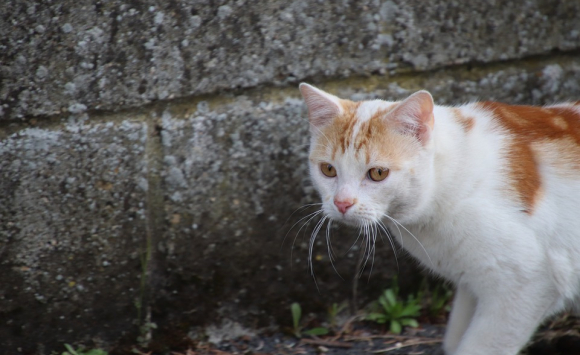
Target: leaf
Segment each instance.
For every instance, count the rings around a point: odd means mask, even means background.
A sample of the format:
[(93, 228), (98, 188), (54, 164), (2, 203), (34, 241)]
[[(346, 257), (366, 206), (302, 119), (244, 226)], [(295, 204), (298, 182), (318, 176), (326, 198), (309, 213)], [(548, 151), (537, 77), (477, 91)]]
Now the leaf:
[(301, 317), (301, 308), (299, 304), (295, 302), (291, 304), (291, 309), (293, 321), (294, 330), (297, 331), (295, 330), (299, 329), (299, 324)]
[(402, 327), (400, 323), (396, 320), (391, 320), (390, 327), (390, 331), (395, 334), (400, 334), (402, 330)]
[(105, 351), (100, 349), (93, 349), (95, 350), (91, 350), (85, 353), (84, 355), (107, 355), (109, 354)]
[(415, 319), (411, 318), (404, 318), (400, 320), (401, 324), (405, 326), (409, 326), (415, 328), (419, 326), (419, 324)]
[(63, 355), (67, 355), (69, 353), (72, 355), (78, 355), (78, 354), (71, 345), (67, 344), (64, 344), (65, 348), (67, 349), (68, 353), (66, 352), (63, 353)]
[(390, 305), (394, 305), (397, 303), (396, 296), (393, 290), (391, 289), (387, 289), (384, 294), (387, 300)]
[(395, 319), (400, 317), (402, 312), (403, 312), (403, 305), (401, 302), (397, 302), (399, 303), (394, 304), (391, 310), (390, 315), (391, 318), (395, 318)]
[(366, 317), (366, 320), (374, 321), (381, 324), (386, 323), (386, 315), (382, 313), (381, 313), (371, 312), (373, 313), (369, 313)]
[(315, 336), (321, 335), (325, 335), (329, 333), (329, 331), (327, 328), (321, 327), (315, 327), (317, 328), (313, 328), (304, 332), (304, 334), (311, 335), (317, 335)]
[(390, 313), (392, 308), (392, 305), (388, 303), (388, 301), (386, 297), (382, 296), (380, 298), (379, 296), (378, 302), (386, 313)]
[(408, 305), (402, 309), (399, 315), (399, 317), (415, 316), (419, 316), (420, 314), (421, 306), (419, 305)]

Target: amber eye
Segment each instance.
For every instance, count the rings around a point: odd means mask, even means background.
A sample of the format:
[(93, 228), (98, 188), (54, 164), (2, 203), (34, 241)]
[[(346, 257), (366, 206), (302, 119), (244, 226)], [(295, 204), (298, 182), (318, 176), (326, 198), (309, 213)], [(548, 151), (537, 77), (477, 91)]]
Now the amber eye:
[(377, 182), (383, 180), (387, 177), (389, 173), (389, 169), (383, 168), (373, 168), (368, 171), (368, 177), (372, 180)]
[(336, 169), (330, 164), (326, 163), (321, 163), (320, 166), (320, 168), (323, 174), (328, 177), (336, 177), (337, 175)]

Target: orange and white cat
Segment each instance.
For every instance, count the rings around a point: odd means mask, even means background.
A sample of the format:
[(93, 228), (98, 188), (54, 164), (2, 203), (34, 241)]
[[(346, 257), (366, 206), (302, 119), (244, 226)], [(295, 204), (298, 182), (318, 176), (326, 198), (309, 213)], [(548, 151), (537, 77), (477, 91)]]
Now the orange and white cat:
[(515, 355), (526, 343), (543, 319), (577, 303), (580, 293), (580, 102), (542, 107), (514, 106), (493, 102), (473, 103), (456, 107), (436, 106), (428, 91), (419, 91), (399, 103), (379, 100), (356, 102), (341, 99), (307, 84), (301, 84), (300, 89), (308, 108), (311, 134), (310, 163), (311, 178), (322, 199), (322, 210), (328, 219), (356, 226), (375, 233), (387, 225), (401, 245), (427, 268), (454, 283), (457, 289), (443, 345), (447, 355)]

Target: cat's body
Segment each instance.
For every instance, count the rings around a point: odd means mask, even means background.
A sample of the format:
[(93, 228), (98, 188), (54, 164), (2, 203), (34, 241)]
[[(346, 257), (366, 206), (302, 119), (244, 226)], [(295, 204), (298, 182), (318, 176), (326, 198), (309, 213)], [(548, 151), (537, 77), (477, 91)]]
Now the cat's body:
[(566, 104), (548, 107), (512, 106), (496, 103), (474, 103), (458, 107), (435, 106), (428, 92), (418, 92), (402, 102), (370, 101), (359, 103), (343, 100), (303, 83), (301, 90), (308, 106), (312, 132), (310, 163), (312, 179), (322, 198), (324, 212), (330, 219), (358, 226), (387, 224), (401, 245), (429, 269), (454, 283), (457, 290), (444, 342), (445, 354), (463, 355), (490, 354), (516, 355), (543, 319), (576, 303), (580, 293), (580, 104)]

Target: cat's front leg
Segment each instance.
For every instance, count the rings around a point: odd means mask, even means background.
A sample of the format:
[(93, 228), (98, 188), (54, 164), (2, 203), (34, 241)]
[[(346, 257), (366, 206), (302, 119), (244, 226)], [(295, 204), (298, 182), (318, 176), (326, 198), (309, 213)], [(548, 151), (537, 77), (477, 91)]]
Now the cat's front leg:
[(457, 348), (453, 355), (516, 355), (523, 348), (545, 316), (550, 306), (555, 300), (555, 296), (550, 291), (547, 285), (539, 284), (535, 284), (524, 287), (506, 287), (490, 290), (482, 295), (477, 295), (477, 301), (474, 315)]
[(475, 311), (476, 301), (472, 293), (465, 286), (458, 286), (454, 299), (445, 335), (443, 346), (446, 355), (450, 355), (454, 354), (464, 334), (470, 323)]

